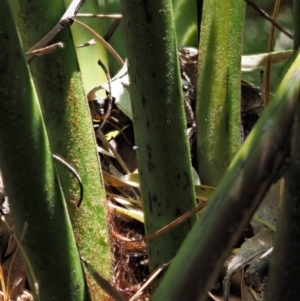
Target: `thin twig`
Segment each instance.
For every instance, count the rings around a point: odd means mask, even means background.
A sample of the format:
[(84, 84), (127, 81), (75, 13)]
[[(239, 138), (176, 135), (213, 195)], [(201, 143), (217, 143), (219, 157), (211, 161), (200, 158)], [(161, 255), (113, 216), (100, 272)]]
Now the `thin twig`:
[(62, 42), (58, 42), (42, 48), (38, 49), (25, 53), (26, 58), (27, 57), (31, 55), (38, 56), (40, 56), (52, 53), (63, 48), (64, 48), (64, 44)]
[(107, 79), (109, 91), (108, 92), (108, 96), (107, 94), (108, 100), (108, 106), (107, 111), (103, 120), (99, 128), (99, 130), (102, 130), (111, 113), (112, 107), (112, 95), (111, 82), (111, 78), (109, 73), (106, 67), (103, 62), (99, 59), (98, 61), (98, 65), (101, 67), (104, 72)]
[(121, 166), (126, 174), (130, 174), (130, 171), (125, 163), (122, 159), (119, 154), (109, 142), (106, 138), (102, 131), (98, 129), (96, 132), (96, 135), (103, 143), (113, 154), (117, 160), (118, 162)]
[[(270, 87), (271, 67), (271, 58), (267, 57), (265, 68), (265, 72), (264, 89), (264, 98), (263, 96), (264, 102), (264, 106), (265, 108), (268, 104), (270, 99)], [(270, 52), (273, 50), (275, 28), (273, 24), (270, 29), (269, 37), (268, 42), (268, 47), (267, 51)], [(276, 0), (275, 2), (273, 14), (272, 19), (276, 21), (279, 11), (281, 0)]]
[(161, 228), (155, 232), (144, 237), (140, 239), (137, 239), (133, 241), (127, 242), (130, 243), (135, 243), (141, 241), (145, 241), (153, 239), (158, 237), (174, 228), (191, 217), (196, 213), (203, 209), (205, 207), (206, 203), (207, 202), (200, 204), (191, 210), (184, 214), (178, 218), (171, 222), (167, 225)]
[(85, 1), (86, 0), (73, 0), (64, 14), (56, 25), (39, 41), (32, 47), (27, 51), (27, 55), (26, 59), (28, 64), (37, 56), (31, 52), (33, 52), (38, 49), (44, 48), (46, 46), (63, 30), (68, 27), (72, 25), (73, 22), (78, 11)]
[(111, 25), (104, 37), (104, 39), (108, 42), (111, 38), (115, 32), (116, 30), (119, 26), (120, 25), (121, 19), (115, 19), (115, 20)]
[(144, 289), (148, 287), (165, 269), (169, 266), (172, 261), (171, 259), (169, 262), (163, 264), (158, 267), (150, 274), (148, 279), (136, 293), (135, 295), (131, 297), (129, 301), (134, 301), (138, 300), (138, 299), (142, 293)]
[(59, 156), (52, 154), (52, 157), (58, 161), (66, 167), (76, 178), (78, 182), (80, 189), (80, 195), (79, 200), (77, 204), (77, 207), (81, 207), (80, 206), (82, 202), (84, 193), (84, 189), (83, 184), (81, 178), (75, 169), (71, 165), (61, 158)]
[(122, 67), (124, 65), (124, 61), (122, 59), (109, 43), (106, 42), (104, 38), (103, 38), (99, 35), (93, 30), (90, 27), (78, 20), (74, 19), (74, 22), (80, 25), (86, 29), (88, 31), (98, 40), (102, 43), (105, 47), (113, 56), (118, 62)]
[(292, 39), (294, 38), (293, 35), (288, 32), (280, 25), (269, 15), (263, 10), (256, 5), (255, 3), (250, 0), (244, 0), (248, 5), (254, 8), (260, 15), (271, 23), (279, 30), (285, 34), (287, 36)]
[(84, 13), (80, 13), (79, 15), (78, 13), (76, 17), (83, 18), (95, 18), (112, 19), (122, 19), (122, 15), (120, 14), (98, 14)]
[(201, 210), (205, 207), (206, 203), (201, 203), (203, 204), (200, 204), (191, 210), (184, 214), (167, 225), (163, 227), (154, 233), (148, 235), (143, 238), (144, 241), (148, 240), (153, 239), (169, 231), (180, 224), (185, 221), (189, 218), (193, 216), (193, 215)]
[[(95, 134), (102, 142), (113, 154), (120, 165), (123, 169), (126, 174), (130, 174), (130, 171), (125, 163), (119, 154), (110, 143), (106, 138), (102, 131), (98, 129), (95, 132)], [(139, 197), (137, 193), (133, 187), (131, 187), (131, 190), (134, 195), (137, 198), (135, 199), (139, 199)]]
[(85, 43), (77, 45), (76, 47), (77, 49), (91, 46), (97, 43), (96, 42), (94, 39), (91, 39), (91, 40)]

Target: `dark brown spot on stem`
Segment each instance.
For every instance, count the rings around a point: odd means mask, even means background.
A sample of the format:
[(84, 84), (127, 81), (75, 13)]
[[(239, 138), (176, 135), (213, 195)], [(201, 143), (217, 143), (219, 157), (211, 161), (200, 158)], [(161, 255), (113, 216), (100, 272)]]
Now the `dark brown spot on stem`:
[(152, 196), (150, 192), (149, 191), (148, 195), (149, 209), (152, 215)]

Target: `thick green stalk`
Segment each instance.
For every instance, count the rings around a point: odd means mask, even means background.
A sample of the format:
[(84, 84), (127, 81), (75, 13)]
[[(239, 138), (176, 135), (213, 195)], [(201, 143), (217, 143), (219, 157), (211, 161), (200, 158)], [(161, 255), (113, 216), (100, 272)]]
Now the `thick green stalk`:
[(278, 172), (286, 158), (289, 148), (291, 130), (298, 101), (297, 97), (300, 91), (300, 54), (280, 85), (275, 98), (271, 101), (242, 146), (219, 185), (208, 205), (180, 248), (175, 259), (171, 264), (160, 285), (157, 289), (152, 299), (154, 301), (181, 301), (206, 300), (206, 294), (218, 276), (224, 262), (229, 255), (236, 242), (272, 183), (278, 176)]
[[(111, 269), (106, 220), (104, 196), (101, 183), (99, 163), (95, 145), (93, 128), (83, 88), (75, 51), (69, 28), (67, 29), (56, 38), (64, 43), (65, 49), (49, 55), (36, 58), (30, 65), (34, 83), (37, 89), (51, 147), (51, 152), (63, 158), (76, 169), (81, 177), (84, 188), (84, 199), (80, 208), (76, 207), (79, 197), (79, 190), (77, 181), (67, 169), (59, 163), (56, 164), (78, 245), (82, 256), (91, 261), (92, 265), (104, 276), (109, 277)], [(15, 17), (24, 48), (27, 50), (43, 37), (59, 20), (65, 10), (63, 0), (48, 1), (21, 1), (13, 0), (13, 5)], [(95, 300), (101, 299), (101, 289), (93, 282), (91, 289)]]
[(23, 258), (26, 265), (31, 289), (35, 296), (35, 301), (60, 300), (80, 301), (89, 300), (86, 284), (66, 206), (53, 164), (49, 143), (37, 98), (29, 74), (11, 12), (7, 1), (2, 1), (0, 13), (0, 43), (1, 47), (0, 58), (0, 149), (0, 164), (4, 179), (6, 192), (8, 194), (14, 225), (14, 231), (19, 238), (27, 222), (28, 226), (22, 243)]
[[(274, 247), (274, 254), (271, 261), (268, 283), (265, 296), (265, 301), (294, 300), (298, 299), (300, 292), (300, 260), (299, 256), (300, 250), (300, 189), (299, 185), (300, 169), (300, 93), (298, 93), (298, 104), (297, 113), (293, 130), (293, 134), (291, 146), (291, 152), (288, 165), (288, 169), (285, 175), (285, 183), (283, 199)], [(300, 11), (300, 0), (295, 0), (294, 3), (294, 56), (296, 57), (299, 52), (300, 42), (300, 25), (299, 21)], [(287, 280), (292, 278), (292, 281)]]
[(264, 301), (284, 301), (297, 300), (300, 294), (300, 260), (299, 256), (300, 252), (300, 190), (299, 182), (300, 172), (300, 103), (298, 100), (298, 109), (297, 116), (293, 131), (292, 146), (288, 170), (285, 179), (285, 186), (279, 221), (277, 228), (276, 238), (274, 246), (274, 254), (271, 261), (271, 265), (269, 275), (267, 288)]
[(241, 83), (240, 60), (242, 51), (243, 33), (243, 26), (245, 11), (245, 1), (229, 1), (215, 0), (204, 1), (201, 31), (198, 80), (197, 105), (197, 139), (199, 167), (200, 177), (204, 184), (216, 186), (221, 179), (240, 146), (241, 142), (240, 101), (240, 89)]
[[(186, 132), (176, 43), (171, 0), (155, 1), (127, 0), (121, 2), (121, 9), (123, 17), (124, 39), (129, 64), (130, 88), (136, 143), (138, 147), (137, 154), (145, 222), (146, 234), (151, 234), (172, 221), (195, 206), (195, 201), (188, 144)], [(149, 241), (147, 246), (151, 270), (173, 258), (195, 220), (192, 218), (162, 236)]]

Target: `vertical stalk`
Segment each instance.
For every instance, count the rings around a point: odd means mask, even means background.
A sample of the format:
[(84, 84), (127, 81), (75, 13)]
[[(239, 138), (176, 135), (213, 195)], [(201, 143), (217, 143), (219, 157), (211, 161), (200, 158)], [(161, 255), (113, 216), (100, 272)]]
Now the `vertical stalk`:
[(241, 146), (241, 120), (240, 116), (241, 112), (241, 59), (243, 47), (244, 26), (246, 5), (244, 1), (232, 1), (232, 7), (231, 22), (229, 30), (228, 63), (228, 79), (227, 83), (228, 95), (227, 97), (228, 121), (227, 129), (228, 127), (228, 152), (231, 162)]
[[(84, 188), (84, 198), (80, 209), (76, 205), (79, 199), (79, 189), (77, 181), (74, 177), (65, 167), (58, 163), (56, 165), (66, 200), (76, 239), (82, 256), (89, 260), (95, 268), (103, 276), (110, 277), (111, 271), (110, 254), (105, 213), (105, 199), (100, 174), (99, 158), (96, 151), (94, 135), (91, 119), (83, 87), (75, 50), (70, 31), (68, 28), (56, 38), (64, 43), (65, 49), (49, 55), (36, 58), (30, 65), (32, 76), (38, 93), (43, 115), (49, 138), (52, 153), (61, 157), (76, 169), (81, 177)], [(23, 44), (24, 49), (28, 50), (37, 42), (59, 21), (65, 10), (63, 0), (48, 1), (13, 0), (12, 4), (14, 15)], [(94, 300), (101, 300), (103, 293), (94, 281), (87, 277)]]
[[(270, 96), (270, 87), (271, 67), (271, 59), (269, 56), (266, 61), (265, 69), (264, 84), (264, 93), (263, 97), (264, 101), (264, 107), (266, 107), (269, 102)], [(272, 52), (274, 47), (274, 37), (275, 27), (272, 23), (269, 35), (267, 52)], [(277, 18), (279, 11), (281, 0), (276, 0), (274, 6), (272, 18), (274, 21)]]
[(293, 131), (292, 147), (289, 162), (289, 166), (285, 178), (285, 185), (283, 198), (277, 230), (273, 253), (269, 274), (267, 287), (264, 300), (269, 301), (282, 301), (297, 300), (300, 293), (300, 260), (299, 258), (300, 248), (300, 189), (298, 180), (300, 176), (300, 101), (298, 101), (298, 106), (297, 115)]
[(205, 1), (201, 0), (198, 0), (197, 3), (197, 23), (198, 39), (198, 44), (200, 43), (201, 29), (202, 18), (203, 12), (203, 2)]
[(300, 47), (300, 8), (300, 1), (298, 0), (293, 0), (293, 14), (294, 32), (294, 56), (296, 57), (299, 51)]
[(66, 206), (52, 160), (49, 143), (37, 97), (32, 84), (11, 12), (7, 1), (2, 1), (0, 13), (0, 43), (1, 47), (0, 61), (0, 164), (3, 174), (6, 191), (8, 195), (14, 224), (14, 231), (19, 238), (26, 222), (28, 226), (21, 248), (24, 261), (26, 265), (31, 289), (35, 296), (35, 300), (64, 300), (77, 301), (90, 300), (80, 261), (76, 244)]
[(241, 78), (240, 61), (242, 49), (243, 35), (243, 27), (245, 11), (245, 5), (244, 1), (235, 1), (209, 0), (204, 2), (201, 30), (201, 35), (199, 51), (198, 85), (197, 100), (197, 138), (199, 169), (200, 177), (204, 184), (216, 186), (228, 167), (240, 146), (241, 142), (240, 135), (241, 128), (240, 115), (240, 82)]
[[(270, 266), (269, 277), (265, 297), (265, 301), (296, 300), (300, 293), (300, 289), (299, 285), (300, 279), (300, 262), (299, 258), (300, 246), (300, 189), (298, 181), (300, 176), (300, 94), (299, 91), (297, 96), (298, 106), (293, 131), (293, 135), (291, 145), (291, 151), (288, 168), (285, 177), (285, 183), (283, 199), (274, 247), (274, 254)], [(296, 58), (299, 53), (300, 39), (299, 17), (300, 15), (300, 0), (295, 0), (293, 9), (294, 23), (294, 57)], [(287, 280), (292, 278), (292, 281)], [(298, 73), (298, 78), (300, 77)]]
[[(121, 2), (122, 20), (124, 30), (125, 44), (129, 64), (130, 88), (136, 144), (138, 145), (137, 154), (145, 222), (146, 234), (151, 234), (172, 221), (195, 206), (195, 202), (188, 143), (185, 125), (185, 121), (176, 42), (171, 0), (154, 1), (126, 0)], [(194, 217), (160, 237), (151, 240), (147, 245), (151, 271), (158, 266), (171, 260), (175, 255), (179, 247), (195, 221)]]

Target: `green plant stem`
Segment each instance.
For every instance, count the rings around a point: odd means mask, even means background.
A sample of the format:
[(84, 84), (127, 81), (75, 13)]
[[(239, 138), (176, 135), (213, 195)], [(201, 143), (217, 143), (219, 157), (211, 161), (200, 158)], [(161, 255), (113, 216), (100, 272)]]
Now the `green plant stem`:
[(240, 236), (244, 228), (250, 220), (269, 187), (276, 178), (289, 150), (289, 146), (295, 111), (298, 103), (298, 95), (300, 91), (300, 54), (280, 85), (275, 98), (271, 101), (242, 146), (219, 185), (208, 205), (191, 231), (179, 250), (176, 257), (170, 266), (152, 299), (154, 301), (181, 301), (206, 300), (206, 295), (218, 276), (223, 264)]
[[(123, 17), (124, 39), (129, 64), (130, 88), (135, 135), (135, 140), (138, 147), (137, 155), (143, 206), (145, 217), (145, 229), (148, 236), (195, 207), (195, 200), (188, 143), (187, 139), (180, 78), (171, 1), (151, 1), (127, 0), (121, 2), (121, 10)], [(149, 241), (147, 245), (151, 271), (162, 264), (168, 262), (175, 256), (176, 252), (195, 221), (194, 217), (162, 236)]]
[(297, 300), (300, 294), (300, 257), (299, 259), (300, 247), (300, 189), (298, 179), (299, 181), (300, 174), (300, 101), (298, 101), (298, 108), (297, 116), (293, 130), (293, 134), (291, 154), (289, 160), (289, 166), (285, 178), (285, 186), (279, 221), (277, 228), (276, 238), (274, 246), (274, 252), (271, 263), (267, 287), (264, 300), (269, 301), (284, 301)]
[(298, 0), (293, 0), (293, 14), (294, 32), (294, 46), (293, 44), (294, 52), (294, 57), (296, 57), (299, 52), (300, 48), (300, 17), (299, 19), (300, 13), (300, 1)]
[(197, 117), (197, 139), (199, 170), (200, 177), (204, 184), (212, 186), (216, 186), (224, 174), (227, 168), (235, 155), (241, 144), (240, 95), (241, 78), (240, 63), (240, 59), (242, 51), (243, 33), (243, 27), (245, 11), (245, 3), (242, 1), (235, 1), (209, 0), (204, 2), (201, 30), (199, 53), (197, 105), (196, 113)]
[[(298, 91), (298, 103), (297, 112), (293, 129), (293, 134), (291, 144), (291, 152), (287, 171), (285, 175), (285, 182), (283, 198), (274, 247), (274, 253), (271, 262), (267, 288), (265, 294), (264, 300), (269, 301), (286, 301), (299, 299), (300, 291), (300, 286), (298, 285), (300, 280), (300, 264), (299, 260), (300, 246), (300, 189), (298, 180), (300, 176), (300, 94)], [(295, 0), (293, 9), (294, 11), (294, 56), (296, 57), (299, 52), (300, 40), (299, 15), (300, 17), (300, 0)], [(292, 279), (292, 281), (285, 280)]]
[(86, 284), (66, 206), (52, 160), (48, 138), (45, 129), (37, 97), (32, 84), (11, 12), (7, 1), (2, 1), (0, 13), (0, 43), (1, 47), (0, 58), (0, 145), (0, 165), (2, 170), (14, 224), (14, 230), (19, 239), (26, 222), (28, 227), (21, 247), (24, 261), (26, 265), (31, 289), (35, 296), (35, 300), (67, 300), (78, 301), (89, 300)]
[[(65, 49), (49, 55), (36, 58), (30, 65), (32, 76), (38, 93), (50, 143), (52, 153), (61, 157), (76, 169), (82, 180), (84, 188), (84, 198), (80, 208), (76, 207), (79, 197), (79, 186), (74, 176), (60, 163), (55, 163), (68, 207), (70, 216), (81, 255), (91, 262), (94, 267), (103, 276), (109, 278), (111, 273), (110, 251), (108, 244), (108, 237), (105, 213), (105, 206), (104, 195), (101, 181), (98, 155), (96, 151), (94, 135), (91, 119), (84, 92), (73, 42), (71, 37), (70, 30), (66, 29), (57, 38), (65, 44)], [(63, 15), (65, 8), (62, 0), (48, 1), (21, 1), (13, 0), (12, 5), (19, 32), (22, 40), (24, 49), (29, 49), (47, 33)], [(95, 282), (91, 282), (88, 276), (88, 280), (94, 300), (101, 300), (102, 292)]]

